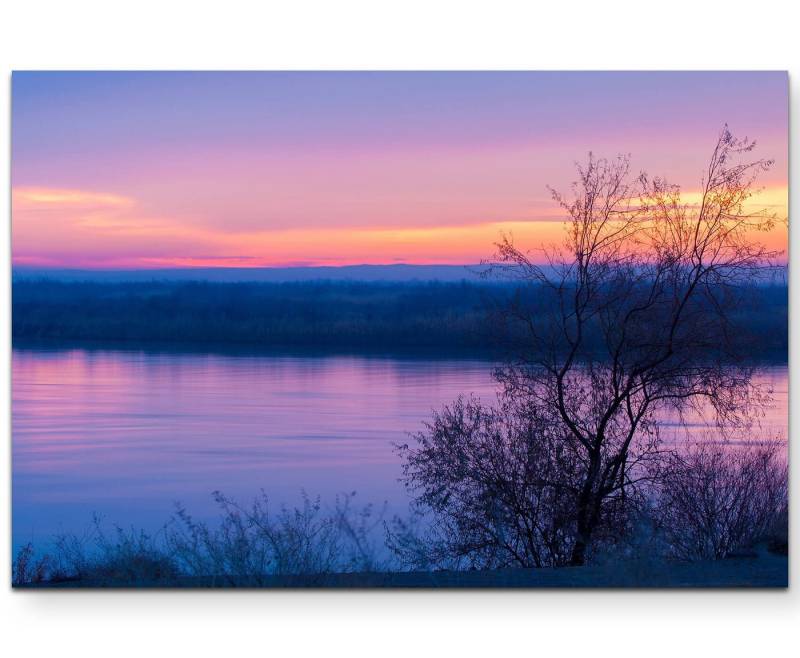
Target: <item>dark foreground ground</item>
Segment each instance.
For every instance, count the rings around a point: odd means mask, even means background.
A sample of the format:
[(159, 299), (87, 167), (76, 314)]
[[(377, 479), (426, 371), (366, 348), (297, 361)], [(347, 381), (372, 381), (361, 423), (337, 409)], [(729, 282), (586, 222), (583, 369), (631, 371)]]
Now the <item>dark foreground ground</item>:
[(676, 563), (645, 561), (631, 561), (612, 565), (551, 569), (514, 569), (491, 571), (447, 571), (425, 572), (333, 574), (294, 576), (272, 576), (258, 579), (218, 577), (196, 578), (179, 578), (171, 581), (157, 580), (135, 583), (84, 580), (30, 585), (25, 588), (67, 589), (112, 587), (117, 588), (222, 588), (231, 587), (256, 588), (560, 588), (788, 588), (788, 557), (764, 553), (756, 557), (745, 557), (706, 562)]

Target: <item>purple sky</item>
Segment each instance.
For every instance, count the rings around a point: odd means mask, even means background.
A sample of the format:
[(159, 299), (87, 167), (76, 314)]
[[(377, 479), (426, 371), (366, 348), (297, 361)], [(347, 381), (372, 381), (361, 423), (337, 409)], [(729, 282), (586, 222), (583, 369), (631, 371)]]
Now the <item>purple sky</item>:
[(488, 255), (501, 230), (511, 230), (530, 242), (557, 240), (558, 214), (549, 199), (545, 185), (566, 188), (574, 175), (574, 162), (591, 150), (600, 155), (632, 154), (634, 167), (664, 176), (690, 190), (697, 185), (719, 129), (727, 122), (736, 134), (758, 139), (760, 156), (776, 159), (774, 168), (763, 180), (767, 202), (785, 206), (788, 162), (788, 91), (786, 74), (757, 72), (693, 73), (418, 73), (168, 73), (16, 72), (12, 80), (12, 162), (14, 263), (63, 267), (148, 267), (186, 265), (280, 265), (296, 263), (339, 264), (362, 262), (474, 262)]

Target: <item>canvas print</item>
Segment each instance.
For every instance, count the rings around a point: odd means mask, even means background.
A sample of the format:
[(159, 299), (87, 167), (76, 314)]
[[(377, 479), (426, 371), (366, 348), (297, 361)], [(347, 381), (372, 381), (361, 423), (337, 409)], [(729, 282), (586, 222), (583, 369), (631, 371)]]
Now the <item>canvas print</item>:
[(12, 75), (12, 585), (22, 588), (365, 588), (786, 587), (788, 579), (788, 80), (785, 72), (184, 72), (18, 71)]

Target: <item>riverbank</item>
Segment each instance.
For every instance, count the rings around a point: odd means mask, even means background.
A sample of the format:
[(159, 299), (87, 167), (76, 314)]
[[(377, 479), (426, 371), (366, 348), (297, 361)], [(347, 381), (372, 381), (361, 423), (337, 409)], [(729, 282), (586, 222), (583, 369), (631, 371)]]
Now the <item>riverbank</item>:
[(414, 589), (465, 588), (471, 589), (518, 588), (526, 589), (665, 588), (788, 588), (788, 557), (764, 552), (753, 556), (687, 563), (648, 560), (632, 561), (596, 566), (535, 569), (515, 569), (476, 571), (391, 572), (377, 573), (349, 573), (285, 576), (267, 576), (259, 578), (205, 577), (180, 577), (132, 583), (115, 581), (81, 580), (25, 585), (19, 589), (127, 588), (239, 588), (291, 589), (295, 588), (360, 589), (393, 588)]

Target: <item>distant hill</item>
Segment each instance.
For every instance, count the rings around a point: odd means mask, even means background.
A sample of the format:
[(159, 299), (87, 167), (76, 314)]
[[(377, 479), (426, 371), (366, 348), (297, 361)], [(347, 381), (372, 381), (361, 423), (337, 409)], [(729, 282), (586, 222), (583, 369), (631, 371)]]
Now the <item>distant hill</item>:
[(124, 270), (57, 269), (16, 266), (12, 269), (13, 280), (49, 279), (63, 281), (118, 282), (164, 281), (258, 282), (356, 281), (365, 282), (379, 281), (392, 282), (427, 281), (457, 282), (462, 280), (475, 281), (480, 279), (479, 272), (485, 268), (479, 265), (427, 265), (394, 264), (390, 265), (364, 265), (342, 266), (248, 268), (179, 268)]
[[(446, 265), (442, 264), (428, 265), (399, 264), (379, 265), (363, 264), (347, 266), (313, 266), (246, 268), (169, 268), (147, 269), (77, 269), (16, 266), (12, 268), (12, 281), (50, 280), (66, 282), (124, 283), (129, 282), (177, 282), (202, 281), (224, 283), (251, 282), (275, 283), (327, 281), (400, 283), (405, 282), (479, 282), (483, 280), (481, 273), (487, 269), (485, 265)], [(788, 282), (788, 272), (786, 266), (779, 266), (763, 274), (758, 284), (786, 286)], [(498, 281), (497, 277), (490, 277), (490, 281)]]

